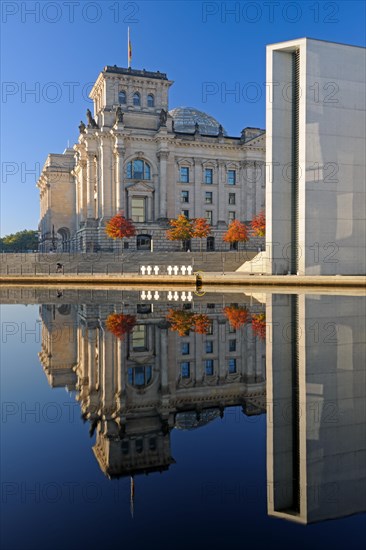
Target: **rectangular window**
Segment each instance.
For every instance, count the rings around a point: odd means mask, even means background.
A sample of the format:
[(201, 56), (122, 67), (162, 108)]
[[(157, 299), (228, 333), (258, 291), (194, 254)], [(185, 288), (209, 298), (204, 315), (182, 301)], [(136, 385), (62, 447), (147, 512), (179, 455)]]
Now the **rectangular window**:
[(230, 358), (228, 362), (229, 372), (231, 374), (237, 373), (236, 372), (236, 359), (234, 358)]
[(138, 314), (148, 314), (152, 312), (152, 304), (137, 304), (137, 306), (136, 310)]
[(212, 204), (213, 200), (213, 196), (212, 192), (205, 192), (205, 203), (208, 204)]
[(132, 350), (135, 351), (146, 351), (147, 349), (147, 342), (146, 325), (137, 325), (134, 329), (132, 335)]
[(212, 184), (213, 182), (213, 170), (211, 169), (205, 169), (205, 184)]
[(236, 341), (235, 339), (231, 339), (230, 341), (229, 339), (229, 352), (235, 352), (236, 350)]
[(136, 222), (145, 222), (146, 220), (145, 205), (145, 198), (141, 197), (133, 197), (131, 202), (132, 216), (131, 216), (133, 221)]
[(212, 321), (209, 325), (208, 325), (206, 334), (209, 335), (213, 335), (214, 333), (214, 329)]
[(227, 173), (227, 184), (231, 185), (235, 185), (236, 183), (236, 170), (228, 170)]
[(184, 355), (189, 355), (190, 351), (190, 346), (189, 342), (182, 342), (181, 347), (181, 354)]
[(183, 203), (188, 203), (189, 201), (189, 191), (184, 190), (182, 191), (181, 192), (181, 198)]
[(189, 219), (189, 210), (182, 210), (182, 214), (188, 219)]
[(213, 212), (211, 211), (206, 211), (205, 213), (205, 217), (207, 221), (211, 226), (213, 222)]
[(204, 362), (205, 374), (209, 376), (212, 376), (214, 373), (214, 361), (211, 359), (209, 359)]
[(213, 353), (213, 341), (206, 341), (206, 347), (205, 345), (206, 353)]
[(234, 211), (229, 211), (228, 214), (228, 219), (229, 223), (234, 220), (235, 220), (236, 215)]
[(236, 333), (236, 329), (229, 324), (229, 328), (228, 332), (231, 334)]
[(235, 193), (229, 193), (229, 202), (228, 200), (229, 205), (235, 205), (236, 203), (236, 197)]
[(185, 183), (189, 183), (189, 168), (187, 167), (180, 167), (180, 182)]
[(190, 376), (190, 362), (186, 362), (181, 362), (180, 366), (181, 370), (181, 377), (184, 378), (189, 378)]

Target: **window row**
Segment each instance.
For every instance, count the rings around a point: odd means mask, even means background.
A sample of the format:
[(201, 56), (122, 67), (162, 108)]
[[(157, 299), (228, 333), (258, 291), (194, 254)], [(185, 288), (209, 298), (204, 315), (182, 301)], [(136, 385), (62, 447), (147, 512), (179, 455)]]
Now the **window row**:
[[(188, 360), (180, 363), (180, 372), (182, 379), (190, 378), (191, 374), (191, 364)], [(215, 372), (215, 361), (212, 359), (208, 359), (203, 362), (203, 365), (206, 376), (213, 376)], [(236, 358), (229, 358), (227, 363), (228, 373), (231, 374), (235, 374), (237, 371), (237, 365)]]
[[(134, 442), (131, 441), (125, 440), (122, 441), (121, 446), (122, 454), (126, 455), (129, 454), (130, 450), (130, 444), (133, 445), (133, 442), (134, 444), (136, 453), (142, 453), (144, 449), (144, 439), (140, 438), (136, 438)], [(153, 451), (157, 450), (157, 442), (156, 437), (150, 437), (147, 441), (145, 438), (145, 445), (148, 445), (148, 450)]]
[[(214, 225), (213, 218), (213, 211), (209, 210), (205, 210), (204, 216), (207, 221), (210, 225)], [(228, 221), (229, 223), (234, 220), (236, 219), (236, 212), (234, 211), (229, 211), (228, 214)], [(185, 209), (184, 208), (181, 212), (188, 220), (190, 217), (190, 211)]]
[[(132, 96), (132, 102), (134, 106), (141, 106), (141, 96), (139, 92), (134, 92)], [(127, 103), (127, 95), (126, 91), (120, 91), (118, 96), (119, 104), (122, 105), (126, 105)], [(155, 99), (153, 94), (148, 94), (146, 99), (146, 103), (147, 107), (152, 108), (155, 106)]]
[[(190, 171), (189, 167), (181, 166), (179, 172), (179, 181), (182, 183), (190, 183)], [(232, 169), (226, 171), (226, 183), (229, 185), (236, 185), (237, 179), (236, 170)], [(213, 184), (213, 169), (207, 167), (204, 171), (204, 183), (208, 185)]]
[[(189, 203), (190, 201), (189, 191), (187, 190), (182, 190), (181, 193), (181, 202), (184, 203)], [(206, 191), (204, 195), (205, 200), (205, 204), (212, 204), (213, 202), (213, 192), (207, 191)], [(231, 205), (235, 205), (236, 203), (236, 197), (235, 193), (229, 193), (228, 200), (228, 204)]]
[[(214, 344), (213, 340), (207, 340), (205, 343), (205, 353), (209, 354), (214, 352)], [(184, 355), (189, 355), (190, 353), (190, 343), (188, 342), (182, 342), (181, 345), (181, 354)], [(229, 352), (235, 352), (236, 350), (236, 340), (234, 339), (230, 339), (229, 342)]]

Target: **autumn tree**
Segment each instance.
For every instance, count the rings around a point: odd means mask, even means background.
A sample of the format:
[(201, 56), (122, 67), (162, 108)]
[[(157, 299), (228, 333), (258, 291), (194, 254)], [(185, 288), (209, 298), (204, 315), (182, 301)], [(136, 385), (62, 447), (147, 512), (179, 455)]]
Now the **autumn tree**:
[(136, 324), (136, 317), (132, 315), (120, 313), (114, 313), (109, 315), (106, 321), (106, 326), (107, 330), (111, 332), (115, 336), (120, 339), (124, 338), (125, 334), (131, 333)]
[(122, 211), (109, 220), (106, 225), (105, 231), (110, 238), (115, 239), (119, 239), (128, 238), (132, 237), (136, 235), (136, 231), (134, 225), (132, 221), (124, 217)]
[(263, 210), (256, 216), (255, 216), (251, 222), (251, 227), (255, 235), (260, 237), (264, 237), (265, 235), (265, 213)]
[(249, 316), (248, 311), (245, 307), (241, 307), (234, 305), (230, 306), (224, 307), (224, 313), (228, 320), (231, 327), (236, 330), (243, 326), (245, 323), (249, 322)]
[(223, 240), (233, 245), (234, 243), (243, 242), (247, 241), (249, 239), (246, 225), (242, 222), (235, 219), (231, 221), (231, 222), (226, 232), (223, 237)]
[(170, 324), (170, 329), (177, 332), (181, 336), (186, 335), (193, 328), (194, 322), (194, 316), (193, 312), (183, 310), (179, 310), (169, 309), (167, 317), (167, 320)]
[(265, 313), (262, 313), (258, 314), (253, 314), (251, 319), (252, 329), (253, 333), (261, 339), (264, 340), (266, 336), (266, 326)]
[(168, 240), (177, 241), (175, 240), (187, 241), (193, 237), (194, 233), (194, 227), (193, 220), (189, 220), (184, 214), (180, 214), (177, 219), (171, 219), (169, 222), (171, 229), (167, 230), (166, 233)]
[(170, 324), (170, 330), (178, 332), (179, 336), (184, 336), (192, 331), (198, 334), (207, 334), (211, 325), (209, 318), (206, 314), (197, 314), (191, 311), (169, 309), (167, 320)]
[(202, 238), (206, 238), (207, 236), (211, 234), (212, 230), (210, 225), (206, 218), (195, 218), (193, 224), (193, 237), (201, 239), (200, 240), (200, 252), (202, 248)]
[(200, 334), (208, 334), (209, 329), (211, 325), (211, 322), (206, 314), (195, 314), (193, 320), (193, 329), (195, 333)]

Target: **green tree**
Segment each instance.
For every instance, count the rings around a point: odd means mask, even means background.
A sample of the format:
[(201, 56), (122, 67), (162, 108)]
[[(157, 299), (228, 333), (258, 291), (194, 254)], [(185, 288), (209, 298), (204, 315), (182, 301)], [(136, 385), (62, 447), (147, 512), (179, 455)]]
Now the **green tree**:
[(38, 231), (32, 230), (24, 230), (18, 232), (14, 234), (7, 235), (0, 239), (0, 251), (5, 252), (21, 251), (32, 250), (38, 250)]

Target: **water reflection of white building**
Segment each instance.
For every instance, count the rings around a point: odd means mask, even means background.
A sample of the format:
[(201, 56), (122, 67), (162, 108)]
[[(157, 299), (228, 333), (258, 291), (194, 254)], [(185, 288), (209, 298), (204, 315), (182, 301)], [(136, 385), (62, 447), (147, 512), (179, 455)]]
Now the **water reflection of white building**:
[(303, 523), (309, 523), (335, 518), (366, 511), (366, 392), (365, 321), (366, 305), (365, 298), (348, 296), (304, 296), (271, 294), (267, 296), (267, 396), (268, 400), (267, 417), (267, 449), (268, 513), (273, 516)]
[[(66, 385), (76, 390), (83, 418), (90, 422), (90, 432), (97, 434), (93, 451), (101, 468), (110, 478), (166, 470), (174, 460), (171, 455), (169, 432), (174, 428), (195, 429), (223, 415), (226, 407), (240, 405), (247, 416), (265, 413), (265, 342), (253, 334), (250, 323), (234, 330), (225, 316), (223, 297), (200, 298), (199, 303), (174, 304), (175, 308), (202, 313), (208, 316), (210, 324), (207, 334), (199, 334), (192, 331), (182, 336), (171, 330), (166, 318), (171, 304), (162, 301), (151, 303), (141, 299), (140, 293), (125, 295), (124, 305), (91, 303), (77, 306), (63, 306), (45, 305), (41, 307), (43, 334), (41, 360), (51, 385)], [(106, 327), (106, 321), (110, 313), (122, 311), (126, 314), (135, 315), (137, 323), (132, 332), (121, 339), (116, 338)], [(239, 294), (230, 296), (230, 303), (246, 306), (254, 313), (264, 310), (260, 303)]]

